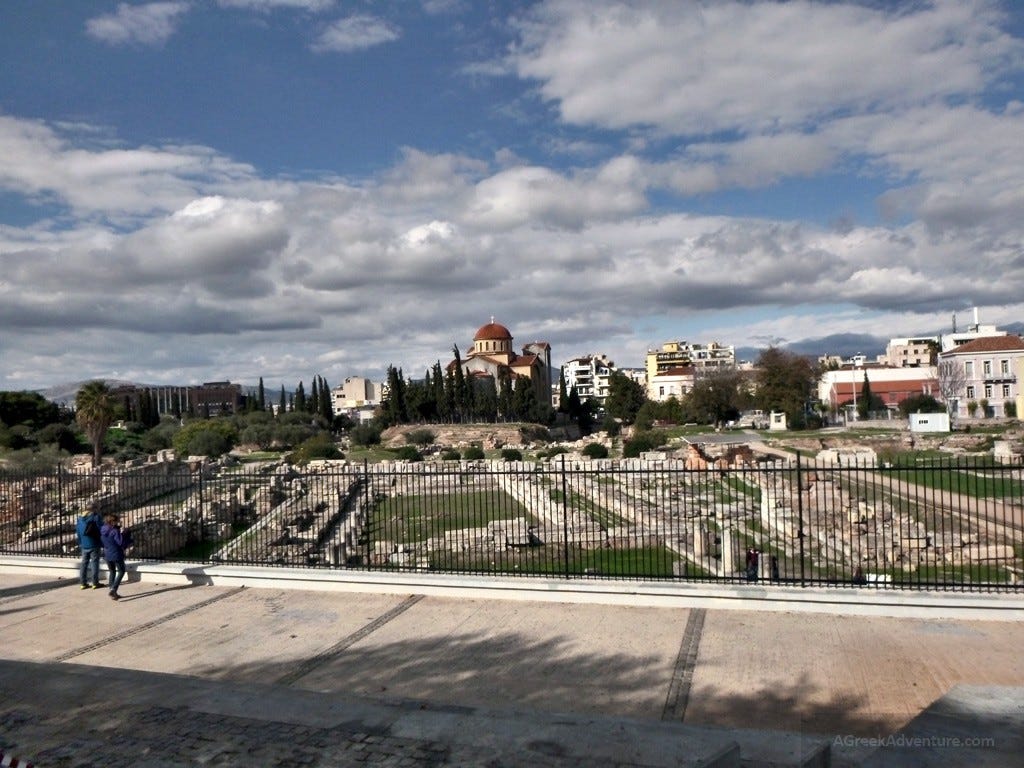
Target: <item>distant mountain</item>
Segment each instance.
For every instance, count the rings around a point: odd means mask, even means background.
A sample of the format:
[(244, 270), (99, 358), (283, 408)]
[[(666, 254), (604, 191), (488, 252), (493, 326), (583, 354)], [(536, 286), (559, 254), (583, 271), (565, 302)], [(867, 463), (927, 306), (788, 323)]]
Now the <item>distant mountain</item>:
[[(52, 402), (65, 405), (73, 405), (78, 391), (88, 380), (62, 383), (48, 388), (36, 391), (41, 395)], [(124, 380), (104, 379), (105, 383), (112, 387), (125, 385), (140, 386), (148, 386)]]
[[(826, 355), (839, 355), (845, 358), (860, 354), (866, 355), (871, 361), (878, 355), (884, 353), (888, 339), (865, 334), (847, 333), (849, 334), (835, 334), (788, 344), (779, 345), (782, 349), (814, 359)], [(763, 348), (741, 347), (736, 350), (737, 360), (756, 361)]]

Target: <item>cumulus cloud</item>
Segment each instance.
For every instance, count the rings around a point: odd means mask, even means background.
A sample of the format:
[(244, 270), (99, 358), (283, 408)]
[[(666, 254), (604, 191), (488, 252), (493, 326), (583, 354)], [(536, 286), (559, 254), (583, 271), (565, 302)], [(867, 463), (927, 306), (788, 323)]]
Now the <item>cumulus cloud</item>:
[(511, 56), (520, 76), (537, 80), (543, 97), (557, 104), (564, 121), (616, 129), (649, 125), (668, 135), (699, 135), (729, 130), (761, 132), (797, 128), (836, 115), (926, 104), (938, 99), (975, 92), (987, 81), (1020, 63), (1022, 43), (1000, 30), (998, 8), (986, 0), (941, 0), (916, 6), (886, 6), (816, 2), (760, 3), (732, 2), (681, 4), (642, 2), (626, 4), (585, 0), (554, 0), (540, 4), (521, 24), (522, 44)]
[(161, 45), (175, 32), (182, 16), (189, 10), (189, 2), (168, 1), (134, 5), (120, 3), (114, 13), (101, 15), (86, 21), (86, 33), (97, 40), (112, 45), (136, 44), (143, 45)]
[(318, 37), (311, 47), (316, 52), (334, 52), (349, 53), (367, 49), (399, 39), (401, 32), (397, 27), (383, 19), (373, 16), (359, 14), (340, 19), (329, 25)]
[(252, 178), (252, 168), (232, 161), (205, 148), (182, 146), (90, 149), (73, 134), (66, 135), (44, 122), (0, 116), (0, 152), (7, 160), (0, 168), (0, 187), (33, 199), (60, 203), (83, 215), (97, 213), (124, 216), (176, 209), (196, 197), (198, 186), (206, 184), (236, 184)]

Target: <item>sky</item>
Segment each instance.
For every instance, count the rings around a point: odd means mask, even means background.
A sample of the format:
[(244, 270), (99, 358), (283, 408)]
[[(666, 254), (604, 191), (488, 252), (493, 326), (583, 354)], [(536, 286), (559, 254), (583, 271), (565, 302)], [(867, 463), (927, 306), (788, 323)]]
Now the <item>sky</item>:
[(622, 367), (642, 367), (646, 351), (671, 340), (760, 348), (847, 333), (891, 337), (948, 330), (954, 317), (999, 325), (1024, 321), (1024, 4), (1015, 0), (610, 2), (603, 0), (477, 1), (465, 0), (165, 0), (158, 2), (11, 0), (0, 4), (0, 390), (36, 389), (95, 377), (170, 385), (222, 380), (290, 387), (319, 375), (335, 386), (351, 375), (381, 378), (390, 364), (412, 377), (470, 347), (475, 330), (493, 318), (510, 329), (516, 346), (547, 340), (556, 364), (586, 354), (606, 354)]

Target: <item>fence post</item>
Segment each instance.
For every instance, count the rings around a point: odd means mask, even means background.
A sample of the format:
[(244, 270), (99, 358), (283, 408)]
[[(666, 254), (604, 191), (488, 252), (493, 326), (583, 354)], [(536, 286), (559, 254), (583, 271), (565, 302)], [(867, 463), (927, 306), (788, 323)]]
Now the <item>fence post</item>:
[(565, 456), (563, 453), (560, 458), (561, 462), (561, 470), (563, 501), (563, 552), (565, 568), (565, 575), (566, 579), (571, 578), (570, 567), (569, 533), (568, 516), (568, 501), (567, 478), (565, 464)]
[(796, 484), (798, 519), (798, 533), (800, 557), (800, 571), (801, 587), (806, 587), (805, 566), (805, 548), (804, 544), (805, 540), (802, 485), (801, 454), (797, 451), (796, 458)]
[[(371, 487), (368, 468), (368, 458), (364, 458), (363, 471), (363, 478), (364, 500), (363, 510), (364, 514), (363, 531), (366, 542), (366, 552), (363, 566), (368, 569), (372, 567), (371, 560), (371, 542), (370, 529), (371, 521), (370, 516), (372, 511), (371, 500)], [(356, 533), (358, 536), (358, 528)]]

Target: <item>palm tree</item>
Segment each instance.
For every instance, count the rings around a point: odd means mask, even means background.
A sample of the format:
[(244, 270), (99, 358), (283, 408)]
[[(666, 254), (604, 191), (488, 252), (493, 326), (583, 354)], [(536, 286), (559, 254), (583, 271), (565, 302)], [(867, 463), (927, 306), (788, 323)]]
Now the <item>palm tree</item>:
[(76, 420), (82, 428), (93, 447), (93, 467), (99, 466), (104, 438), (114, 418), (114, 401), (110, 390), (106, 383), (98, 380), (88, 382), (80, 388), (76, 396)]

